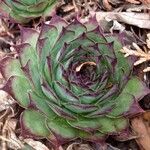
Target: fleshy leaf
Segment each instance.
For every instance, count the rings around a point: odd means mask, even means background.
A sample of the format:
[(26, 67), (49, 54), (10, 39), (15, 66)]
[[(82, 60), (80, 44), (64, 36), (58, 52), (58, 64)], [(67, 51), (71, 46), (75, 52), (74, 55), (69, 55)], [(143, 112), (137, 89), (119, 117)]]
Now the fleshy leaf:
[(33, 104), (33, 108), (34, 107), (38, 109), (44, 114), (51, 119), (56, 117), (55, 113), (52, 111), (52, 110), (48, 105), (49, 99), (45, 97), (39, 96), (34, 92), (30, 92), (29, 94), (29, 98), (31, 103), (31, 108)]
[(48, 127), (51, 131), (52, 132), (56, 135), (57, 139), (59, 139), (61, 142), (61, 139), (71, 140), (76, 138), (78, 134), (78, 131), (79, 130), (75, 129), (69, 125), (65, 119), (59, 118), (57, 118), (51, 121), (47, 120), (47, 125)]
[(135, 101), (137, 101), (142, 98), (150, 92), (150, 90), (147, 88), (146, 87), (143, 82), (138, 79), (139, 78), (134, 77), (130, 79), (124, 88), (121, 94), (116, 98), (115, 103), (116, 101), (116, 105), (115, 107), (111, 113), (108, 115), (116, 116), (123, 115), (123, 113), (127, 113), (130, 109), (135, 112), (136, 111), (131, 109), (135, 109), (138, 111), (136, 112), (139, 113), (142, 111), (139, 109), (137, 109), (137, 107), (134, 108), (133, 104), (134, 102), (134, 106), (136, 104)]
[(24, 74), (21, 68), (21, 64), (20, 64), (19, 60), (12, 57), (6, 57), (0, 61), (0, 70), (3, 76), (6, 80), (10, 78), (12, 76), (16, 76), (14, 75), (19, 76), (25, 77), (24, 76)]
[(77, 97), (67, 88), (58, 82), (54, 82), (53, 84), (55, 91), (57, 95), (62, 101), (71, 102), (78, 102), (79, 101), (78, 97)]
[(122, 118), (115, 119), (111, 118), (103, 117), (98, 117), (100, 118), (95, 118), (91, 119), (87, 118), (78, 118), (80, 119), (73, 121), (75, 120), (69, 121), (68, 119), (68, 123), (72, 126), (76, 128), (80, 129), (84, 131), (92, 131), (99, 130), (101, 132), (106, 134), (107, 133), (111, 133), (120, 131), (120, 130), (125, 128), (127, 127), (127, 123), (128, 123), (126, 119)]
[(28, 43), (29, 44), (34, 48), (36, 47), (36, 44), (39, 36), (39, 32), (36, 31), (36, 30), (29, 28), (25, 28), (21, 27), (21, 34), (22, 40), (21, 38), (22, 41), (20, 42), (24, 43)]
[(131, 94), (136, 98), (134, 99), (139, 100), (141, 99), (146, 95), (149, 93), (150, 93), (150, 90), (147, 88), (145, 83), (140, 80), (140, 79), (136, 77), (132, 77), (128, 82), (124, 88), (122, 92), (123, 93), (127, 93)]
[(30, 136), (34, 136), (32, 137), (36, 136), (41, 138), (44, 137), (49, 137), (51, 134), (47, 127), (46, 126), (46, 119), (44, 115), (34, 110), (25, 110), (21, 116), (21, 125), (23, 133), (21, 133), (25, 136), (29, 135)]
[(7, 92), (23, 107), (27, 108), (29, 106), (30, 102), (28, 95), (28, 92), (32, 89), (31, 86), (26, 78), (21, 77), (17, 76), (11, 76), (8, 80), (4, 87), (2, 89)]
[(33, 1), (28, 2), (25, 0), (21, 1), (15, 0), (4, 0), (0, 2), (0, 7), (2, 14), (8, 18), (12, 21), (14, 21), (18, 23), (25, 24), (23, 23), (28, 23), (30, 21), (35, 18), (42, 17), (46, 17), (52, 15), (55, 11), (55, 9), (57, 2), (56, 0), (51, 0)]
[(67, 29), (75, 32), (75, 36), (77, 37), (85, 32), (86, 32), (87, 29), (85, 29), (87, 28), (76, 19), (75, 21), (70, 24), (67, 28)]
[(98, 107), (93, 105), (83, 104), (75, 104), (67, 103), (69, 104), (64, 104), (64, 108), (65, 107), (71, 111), (76, 113), (80, 113), (78, 114), (83, 113), (87, 113), (95, 111)]

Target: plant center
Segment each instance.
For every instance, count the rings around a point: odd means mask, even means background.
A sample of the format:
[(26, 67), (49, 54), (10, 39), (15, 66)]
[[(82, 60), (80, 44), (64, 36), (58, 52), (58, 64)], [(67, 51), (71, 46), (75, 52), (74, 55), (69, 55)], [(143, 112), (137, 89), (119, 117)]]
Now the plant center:
[(96, 70), (96, 63), (94, 62), (85, 62), (76, 67), (76, 74), (80, 80), (80, 82), (84, 83), (82, 84), (87, 84), (91, 83), (94, 79)]

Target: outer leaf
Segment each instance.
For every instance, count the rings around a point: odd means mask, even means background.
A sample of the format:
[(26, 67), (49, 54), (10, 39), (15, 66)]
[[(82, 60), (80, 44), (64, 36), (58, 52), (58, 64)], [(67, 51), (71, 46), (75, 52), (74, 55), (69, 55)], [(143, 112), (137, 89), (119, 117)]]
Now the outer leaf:
[(75, 129), (68, 124), (65, 119), (59, 118), (57, 118), (51, 121), (47, 120), (47, 123), (48, 127), (51, 131), (52, 132), (56, 135), (57, 139), (59, 139), (61, 142), (61, 138), (62, 139), (70, 140), (76, 138), (78, 135), (78, 131), (79, 130)]
[(34, 110), (26, 110), (26, 112), (25, 110), (21, 116), (21, 126), (23, 130), (21, 131), (23, 131), (23, 135), (25, 136), (29, 135), (30, 136), (36, 136), (41, 138), (44, 137), (49, 137), (51, 134), (47, 127), (46, 126), (46, 120), (45, 116), (38, 112)]
[(36, 107), (34, 108), (38, 109), (44, 114), (51, 119), (55, 118), (56, 116), (56, 115), (48, 105), (49, 99), (45, 97), (39, 96), (34, 92), (31, 92), (27, 95), (29, 95), (29, 98), (31, 102), (31, 107)]
[(29, 28), (25, 28), (21, 27), (21, 34), (22, 40), (21, 38), (22, 41), (20, 42), (24, 43), (28, 43), (29, 44), (34, 48), (36, 47), (37, 39), (38, 41), (39, 34), (36, 30)]
[(72, 121), (74, 120), (70, 121), (68, 119), (68, 123), (72, 126), (76, 128), (80, 129), (84, 131), (92, 131), (99, 130), (101, 132), (106, 133), (104, 134), (109, 133), (117, 132), (119, 131), (126, 128), (127, 127), (127, 123), (128, 123), (126, 119), (122, 118), (115, 119), (104, 117), (98, 117), (100, 118), (95, 118), (91, 119), (87, 118), (79, 118), (78, 120)]
[(150, 92), (150, 90), (146, 87), (145, 83), (140, 80), (140, 79), (136, 77), (132, 77), (128, 82), (126, 86), (124, 88), (122, 92), (123, 93), (127, 93), (132, 94), (135, 98), (136, 100), (140, 100), (141, 99)]
[[(143, 96), (147, 95), (150, 91), (138, 78), (134, 77), (130, 79), (124, 88), (121, 94), (116, 98), (115, 103), (116, 101), (116, 105), (115, 107), (111, 113), (109, 115), (115, 116), (119, 116), (124, 114), (125, 113), (129, 112), (130, 114), (130, 111), (135, 113), (136, 112), (141, 112), (142, 109), (138, 108), (140, 107), (135, 107), (134, 109), (133, 104), (136, 106), (135, 100), (136, 101), (137, 101), (142, 98), (143, 98)], [(134, 110), (135, 109), (137, 110)]]
[(21, 77), (17, 76), (11, 76), (4, 87), (2, 89), (10, 94), (21, 106), (26, 108), (28, 107), (30, 103), (28, 95), (28, 93), (31, 89), (31, 86), (26, 78)]
[(12, 57), (6, 57), (0, 61), (0, 70), (3, 76), (6, 80), (10, 78), (12, 76), (16, 76), (14, 75), (19, 76), (25, 77), (24, 76), (24, 74), (21, 68), (21, 66), (18, 59), (16, 59)]
[(31, 19), (39, 17), (43, 17), (51, 15), (55, 10), (55, 5), (56, 7), (57, 1), (55, 0), (48, 0), (36, 1), (26, 2), (26, 0), (21, 1), (15, 0), (3, 0), (1, 3), (0, 9), (4, 10), (1, 12), (4, 14), (6, 13), (8, 18), (9, 15), (11, 19), (12, 20), (19, 23), (28, 23)]

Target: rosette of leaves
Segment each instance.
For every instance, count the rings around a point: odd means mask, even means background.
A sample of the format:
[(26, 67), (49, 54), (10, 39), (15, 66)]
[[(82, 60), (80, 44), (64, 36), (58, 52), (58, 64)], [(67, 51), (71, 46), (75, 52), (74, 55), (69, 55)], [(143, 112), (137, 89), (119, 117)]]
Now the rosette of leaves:
[(43, 24), (39, 32), (33, 29), (25, 28), (21, 28), (22, 38), (22, 44), (15, 46), (17, 53), (17, 57), (9, 56), (0, 61), (0, 65), (1, 73), (7, 81), (5, 86), (2, 89), (10, 94), (19, 104), (19, 105), (25, 109), (21, 115), (20, 121), (23, 135), (38, 138), (46, 138), (56, 145), (63, 144), (64, 142), (79, 138), (95, 142), (101, 142), (105, 140), (108, 135), (120, 135), (125, 132), (129, 125), (129, 118), (143, 111), (138, 104), (139, 100), (149, 93), (149, 89), (145, 85), (138, 77), (132, 75), (134, 58), (129, 57), (127, 60), (120, 52), (121, 47), (127, 42), (126, 37), (122, 34), (114, 35), (108, 34), (104, 34), (102, 30), (94, 18), (93, 18), (87, 23), (83, 24), (76, 20), (69, 24), (62, 19), (54, 16), (49, 24)]
[(56, 6), (57, 0), (2, 0), (0, 3), (0, 12), (5, 16), (10, 16), (10, 18), (16, 22), (21, 23), (27, 23), (32, 19), (39, 17), (43, 17), (48, 16), (53, 12), (54, 12), (54, 7)]

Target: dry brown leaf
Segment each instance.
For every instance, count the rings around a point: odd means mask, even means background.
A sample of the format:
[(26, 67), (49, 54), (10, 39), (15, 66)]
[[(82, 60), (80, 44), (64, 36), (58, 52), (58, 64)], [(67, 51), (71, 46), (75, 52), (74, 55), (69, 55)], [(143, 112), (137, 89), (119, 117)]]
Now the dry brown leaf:
[(3, 85), (4, 80), (1, 74), (0, 72), (0, 89)]
[(125, 0), (128, 2), (134, 4), (139, 4), (141, 2), (137, 0)]
[(150, 0), (125, 0), (128, 2), (134, 4), (139, 4), (141, 2), (144, 4), (150, 4)]
[(4, 33), (5, 31), (6, 33), (6, 29), (4, 25), (2, 20), (0, 18), (0, 35)]
[(76, 72), (79, 72), (82, 68), (84, 66), (88, 65), (92, 66), (96, 66), (96, 64), (97, 63), (88, 61), (86, 62), (85, 62), (76, 67), (75, 71), (76, 69)]
[(32, 139), (24, 139), (25, 144), (26, 143), (36, 150), (49, 150), (44, 144), (39, 141), (36, 141)]
[(143, 3), (146, 4), (150, 4), (150, 0), (139, 0)]
[(136, 26), (140, 28), (150, 29), (150, 15), (147, 13), (143, 13), (127, 12), (91, 12), (92, 17), (93, 16), (96, 15), (97, 21), (99, 22), (103, 20), (111, 21), (112, 20), (117, 20), (118, 22), (122, 22), (128, 24)]
[(6, 53), (1, 51), (0, 52), (0, 59), (4, 58), (6, 55)]
[(14, 38), (14, 35), (10, 33), (8, 27), (9, 29), (8, 25), (9, 26), (7, 21), (5, 21), (2, 19), (0, 19), (0, 37), (6, 36), (6, 35), (12, 38)]
[(13, 104), (14, 104), (14, 101), (11, 99), (9, 97), (7, 93), (1, 90), (0, 91), (0, 112), (7, 109)]
[[(14, 100), (9, 97), (7, 93), (1, 90), (0, 91), (0, 112), (7, 109), (13, 104), (15, 103)], [(0, 75), (0, 88), (4, 86), (3, 85), (4, 80), (1, 74)], [(1, 59), (1, 54), (0, 57)]]
[(24, 145), (22, 141), (16, 136), (15, 131), (18, 120), (16, 119), (8, 119), (6, 123), (7, 123), (6, 126), (6, 128), (5, 129), (7, 134), (6, 135), (7, 140), (8, 139), (7, 143), (7, 147), (13, 149), (17, 150), (18, 148), (18, 150), (24, 147)]
[(134, 118), (131, 120), (132, 128), (139, 136), (140, 137), (136, 139), (136, 140), (139, 145), (141, 149), (142, 150), (150, 150), (150, 112), (145, 112), (144, 114), (138, 117)]
[(91, 146), (87, 144), (76, 143), (72, 143), (72, 144), (68, 146), (66, 150), (93, 150)]
[(3, 117), (1, 115), (1, 117), (2, 119), (0, 119), (2, 122), (1, 121), (2, 125), (0, 135), (0, 149), (2, 150), (6, 150), (10, 148), (16, 150), (18, 150), (22, 148), (23, 147), (23, 143), (18, 139), (15, 133), (16, 125), (18, 120), (16, 119), (12, 119), (10, 118), (14, 117), (14, 111), (11, 107), (11, 110), (10, 108), (6, 110), (5, 117), (3, 114)]
[(125, 30), (125, 27), (116, 20), (113, 21), (113, 25), (110, 29), (110, 31), (112, 34), (114, 30), (116, 30), (122, 32)]
[(143, 4), (141, 5), (137, 5), (136, 7), (134, 6), (129, 6), (126, 10), (126, 12), (142, 12), (144, 10), (150, 10), (150, 4), (145, 4), (147, 5)]
[[(136, 43), (133, 43), (133, 48), (134, 46), (135, 50), (129, 49), (131, 48), (123, 47), (120, 51), (125, 54), (125, 57), (132, 56), (137, 56), (138, 58), (138, 60), (133, 64), (136, 66), (143, 63), (143, 62), (147, 62), (150, 61), (150, 48), (149, 50), (150, 44), (150, 34), (147, 34), (147, 39), (146, 41), (148, 49), (145, 48), (143, 51)], [(150, 71), (150, 67), (146, 67), (143, 71), (144, 72), (148, 72)]]
[(147, 33), (147, 37), (146, 44), (147, 42), (147, 46), (150, 50), (150, 32), (148, 35)]
[(14, 150), (18, 150), (21, 149), (25, 147), (25, 143), (31, 146), (33, 149), (38, 150), (49, 150), (44, 144), (39, 141), (36, 141), (32, 139), (24, 139), (21, 137), (17, 137), (15, 133), (16, 125), (18, 120), (14, 119), (10, 119), (10, 116), (8, 116), (2, 128), (2, 135), (0, 135), (0, 141), (1, 139), (0, 148), (2, 150), (8, 150), (6, 149), (10, 148)]
[(103, 0), (103, 4), (106, 9), (108, 10), (112, 10), (112, 6), (109, 4), (108, 0)]

